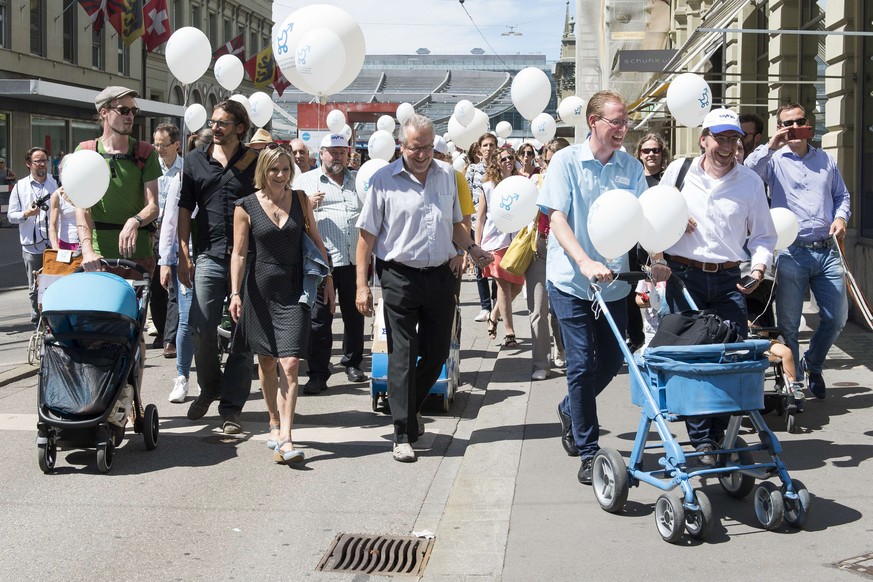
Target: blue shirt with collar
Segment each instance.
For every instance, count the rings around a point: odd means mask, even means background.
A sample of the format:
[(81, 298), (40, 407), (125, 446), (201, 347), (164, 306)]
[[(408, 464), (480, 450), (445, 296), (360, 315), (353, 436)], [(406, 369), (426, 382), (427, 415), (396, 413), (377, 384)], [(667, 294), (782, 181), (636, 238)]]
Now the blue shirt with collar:
[(757, 173), (770, 189), (771, 207), (787, 208), (797, 216), (799, 228), (796, 240), (806, 242), (820, 241), (828, 238), (831, 224), (837, 218), (843, 218), (847, 223), (850, 216), (850, 195), (834, 160), (826, 153), (810, 145), (806, 154), (802, 158), (793, 152), (787, 145), (773, 152), (767, 144), (761, 144), (745, 159), (745, 165)]
[[(607, 163), (603, 164), (594, 157), (589, 144), (587, 140), (581, 144), (570, 146), (556, 152), (550, 162), (537, 202), (544, 214), (553, 209), (565, 213), (569, 224), (582, 248), (592, 260), (599, 261), (614, 271), (628, 271), (627, 254), (609, 261), (595, 250), (588, 233), (587, 222), (591, 206), (600, 195), (612, 189), (625, 189), (638, 197), (648, 188), (641, 162), (625, 152), (616, 150)], [(593, 300), (588, 278), (583, 275), (575, 262), (563, 249), (555, 236), (548, 236), (547, 279), (560, 290), (584, 300)], [(629, 283), (615, 281), (602, 289), (601, 294), (605, 301), (614, 301), (627, 296), (631, 289)]]

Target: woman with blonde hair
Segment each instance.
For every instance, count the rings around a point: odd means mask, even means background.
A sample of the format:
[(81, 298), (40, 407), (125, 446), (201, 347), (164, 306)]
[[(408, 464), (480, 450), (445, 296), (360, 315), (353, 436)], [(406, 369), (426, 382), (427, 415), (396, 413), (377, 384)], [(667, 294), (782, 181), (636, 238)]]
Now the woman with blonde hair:
[[(315, 218), (306, 196), (290, 188), (295, 169), (292, 157), (283, 147), (267, 146), (259, 156), (255, 172), (256, 192), (237, 201), (234, 216), (234, 244), (231, 259), (231, 287), (230, 314), (237, 325), (230, 348), (235, 352), (251, 351), (258, 355), (260, 384), (269, 413), (271, 434), (267, 445), (275, 450), (275, 461), (282, 463), (300, 462), (305, 454), (293, 445), (291, 433), (297, 397), (299, 361), (307, 352), (311, 304), (305, 300), (304, 263), (307, 233), (327, 263), (328, 255), (317, 229)], [(326, 279), (325, 296), (332, 313), (334, 308), (334, 291), (330, 275)], [(254, 245), (253, 259), (243, 282), (250, 240)]]

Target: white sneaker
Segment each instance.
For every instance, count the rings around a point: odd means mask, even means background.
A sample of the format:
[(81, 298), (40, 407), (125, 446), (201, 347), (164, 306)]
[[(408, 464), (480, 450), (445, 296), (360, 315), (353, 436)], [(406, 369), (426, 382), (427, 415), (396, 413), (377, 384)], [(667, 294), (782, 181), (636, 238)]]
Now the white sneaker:
[(179, 375), (174, 381), (174, 385), (168, 399), (172, 403), (183, 403), (188, 395), (188, 380), (185, 376)]
[(555, 357), (553, 360), (554, 365), (558, 368), (562, 368), (566, 367), (566, 362), (564, 358), (560, 357)]
[(393, 457), (395, 461), (407, 463), (416, 462), (416, 456), (411, 445), (407, 442), (396, 442), (393, 446)]
[(474, 319), (475, 322), (485, 322), (490, 316), (490, 311), (485, 309), (482, 309), (479, 313)]
[(539, 370), (535, 370), (531, 376), (532, 380), (539, 381), (544, 380), (550, 375), (548, 370), (541, 369)]

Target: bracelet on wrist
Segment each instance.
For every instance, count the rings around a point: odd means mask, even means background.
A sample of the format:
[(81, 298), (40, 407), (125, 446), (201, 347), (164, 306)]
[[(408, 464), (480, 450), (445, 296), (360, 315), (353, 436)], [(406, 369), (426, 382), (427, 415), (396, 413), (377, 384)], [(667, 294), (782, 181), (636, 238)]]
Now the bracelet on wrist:
[(475, 243), (472, 243), (471, 245), (467, 247), (466, 251), (470, 253), (472, 249), (477, 248), (478, 248), (479, 245)]
[(240, 296), (240, 293), (238, 292), (232, 292), (229, 296), (231, 299), (236, 296)]
[(651, 262), (651, 266), (660, 265), (666, 266), (667, 265), (667, 261), (665, 259), (661, 258), (662, 259), (653, 259)]

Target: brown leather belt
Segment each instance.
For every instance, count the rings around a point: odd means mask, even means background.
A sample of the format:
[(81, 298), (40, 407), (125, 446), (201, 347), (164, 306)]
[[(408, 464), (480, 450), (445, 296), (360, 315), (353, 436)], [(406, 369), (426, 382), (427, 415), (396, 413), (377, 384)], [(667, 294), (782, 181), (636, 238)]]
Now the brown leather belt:
[(665, 255), (666, 258), (675, 262), (689, 266), (693, 268), (712, 273), (738, 267), (740, 263), (737, 261), (732, 261), (721, 263), (710, 263), (697, 261), (680, 256), (669, 255)]

